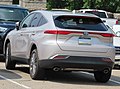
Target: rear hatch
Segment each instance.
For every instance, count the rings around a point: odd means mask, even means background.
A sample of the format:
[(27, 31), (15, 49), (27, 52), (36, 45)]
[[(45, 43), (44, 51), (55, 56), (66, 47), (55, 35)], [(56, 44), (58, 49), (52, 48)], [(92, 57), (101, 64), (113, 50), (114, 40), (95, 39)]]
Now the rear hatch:
[(101, 20), (99, 18), (82, 16), (56, 16), (58, 17), (54, 17), (54, 20), (57, 31), (57, 42), (58, 46), (62, 49), (60, 50), (69, 51), (86, 52), (107, 52), (109, 50), (110, 46), (112, 43), (112, 38), (114, 35), (108, 31), (108, 30)]

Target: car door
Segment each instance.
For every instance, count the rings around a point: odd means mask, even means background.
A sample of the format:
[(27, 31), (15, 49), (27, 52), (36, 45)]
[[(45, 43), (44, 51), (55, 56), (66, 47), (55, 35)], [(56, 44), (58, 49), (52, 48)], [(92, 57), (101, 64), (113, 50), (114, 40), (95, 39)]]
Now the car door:
[(30, 27), (29, 28), (25, 28), (27, 29), (21, 32), (21, 34), (23, 39), (22, 40), (23, 44), (22, 44), (24, 48), (23, 47), (22, 53), (24, 53), (23, 56), (24, 54), (26, 58), (29, 53), (30, 48), (31, 44), (31, 42), (33, 39), (32, 38), (37, 34), (38, 34), (39, 27), (38, 26), (40, 25), (38, 25), (42, 16), (40, 13), (35, 13), (34, 18), (33, 16), (32, 20), (30, 24)]
[(36, 14), (31, 13), (33, 14), (28, 15), (21, 23), (18, 31), (15, 32), (14, 37), (12, 41), (12, 46), (14, 50), (11, 52), (13, 52), (13, 56), (21, 57), (25, 57), (25, 50), (27, 47), (26, 43), (27, 45), (28, 43), (28, 41), (25, 37), (29, 36), (27, 35), (29, 34), (23, 34), (27, 31), (26, 30), (30, 29), (30, 24), (33, 18), (33, 16)]

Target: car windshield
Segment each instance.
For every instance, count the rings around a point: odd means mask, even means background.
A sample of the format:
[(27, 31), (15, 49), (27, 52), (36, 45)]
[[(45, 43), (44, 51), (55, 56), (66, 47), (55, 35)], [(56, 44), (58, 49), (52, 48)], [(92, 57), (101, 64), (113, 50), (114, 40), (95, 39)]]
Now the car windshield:
[(107, 18), (105, 12), (92, 11), (87, 11), (84, 13), (90, 13), (98, 16), (102, 18)]
[(0, 8), (0, 21), (11, 21), (15, 22), (20, 21), (28, 14), (28, 10), (22, 9), (15, 9), (11, 8), (13, 9), (4, 8)]
[(54, 21), (56, 26), (60, 28), (69, 29), (86, 30), (101, 31), (107, 31), (107, 28), (102, 21), (98, 18), (90, 17), (76, 16), (60, 16), (58, 17), (53, 17), (55, 18)]

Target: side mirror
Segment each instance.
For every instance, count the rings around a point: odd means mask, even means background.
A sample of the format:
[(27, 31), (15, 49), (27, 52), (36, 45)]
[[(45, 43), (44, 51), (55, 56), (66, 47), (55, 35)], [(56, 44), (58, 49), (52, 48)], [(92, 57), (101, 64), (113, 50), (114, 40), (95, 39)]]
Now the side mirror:
[(22, 28), (23, 27), (24, 28), (28, 27), (27, 24), (23, 24)]
[(20, 22), (16, 22), (16, 29), (19, 30)]

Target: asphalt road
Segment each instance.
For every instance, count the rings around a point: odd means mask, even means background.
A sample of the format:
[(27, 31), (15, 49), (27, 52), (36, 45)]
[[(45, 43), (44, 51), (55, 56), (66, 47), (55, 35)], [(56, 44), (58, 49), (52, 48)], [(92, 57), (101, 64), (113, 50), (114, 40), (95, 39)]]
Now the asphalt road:
[(43, 81), (39, 80), (32, 80), (29, 75), (29, 71), (28, 66), (24, 65), (17, 65), (17, 68), (14, 70), (6, 70), (4, 66), (4, 62), (0, 62), (0, 89), (120, 89), (120, 70), (118, 69), (114, 69), (112, 73), (112, 76), (109, 82), (105, 83), (100, 83), (96, 82), (93, 76), (93, 74), (88, 73), (84, 72), (80, 72), (64, 73), (52, 73), (48, 72), (47, 77), (47, 79)]

